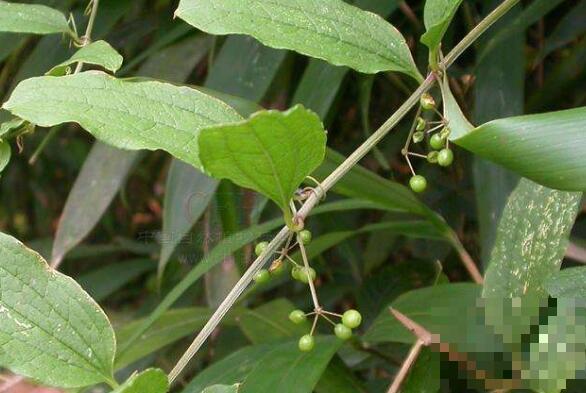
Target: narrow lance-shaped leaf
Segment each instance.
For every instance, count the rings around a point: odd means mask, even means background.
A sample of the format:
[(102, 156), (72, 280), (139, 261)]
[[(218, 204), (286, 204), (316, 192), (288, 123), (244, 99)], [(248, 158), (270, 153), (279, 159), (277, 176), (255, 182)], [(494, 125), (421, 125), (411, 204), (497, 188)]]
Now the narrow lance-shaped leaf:
[(104, 312), (74, 280), (49, 268), (42, 257), (8, 235), (0, 234), (0, 348), (0, 365), (20, 374), (48, 385), (66, 388), (80, 387), (111, 380), (116, 345), (113, 330)]
[(448, 87), (444, 81), (442, 88), (444, 99), (444, 111), (452, 132), (450, 138), (454, 143), (480, 156), (547, 187), (567, 191), (586, 191), (586, 155), (586, 135), (583, 131), (586, 127), (586, 107), (541, 114), (521, 116), (495, 120), (475, 128), (467, 121)]
[(291, 224), (289, 203), (295, 191), (307, 176), (313, 172), (322, 162), (325, 155), (326, 133), (318, 116), (314, 113), (299, 105), (286, 112), (270, 111), (261, 111), (244, 121), (233, 124), (211, 127), (202, 131), (199, 139), (201, 159), (206, 172), (217, 178), (226, 178), (241, 186), (250, 188), (263, 194), (277, 203)]
[(113, 146), (123, 149), (136, 150), (141, 149), (156, 150), (161, 149), (194, 166), (200, 168), (198, 137), (201, 128), (215, 124), (238, 121), (242, 118), (230, 107), (217, 99), (193, 89), (154, 81), (135, 82), (118, 79), (101, 72), (91, 71), (62, 77), (54, 77), (48, 76), (28, 79), (18, 85), (9, 100), (3, 107), (18, 116), (41, 126), (47, 127), (69, 122), (76, 122), (98, 139)]
[(463, 0), (427, 0), (425, 4), (424, 15), (424, 23), (426, 28), (426, 32), (421, 38), (421, 42), (427, 46), (433, 51), (439, 47), (440, 43), (459, 7)]
[(117, 72), (123, 64), (123, 58), (110, 44), (105, 41), (100, 40), (83, 47), (76, 52), (71, 58), (56, 66), (46, 73), (47, 75), (58, 76), (62, 76), (68, 73), (69, 66), (79, 62), (100, 66), (113, 73)]
[(0, 0), (0, 32), (40, 34), (67, 33), (71, 31), (64, 15), (60, 12), (47, 6), (41, 5), (23, 4), (11, 3)]
[(343, 65), (365, 73), (376, 73), (382, 71), (400, 71), (420, 80), (422, 79), (416, 67), (404, 38), (395, 28), (379, 16), (347, 4), (340, 0), (298, 0), (294, 2), (287, 0), (274, 0), (269, 2), (260, 0), (182, 0), (176, 12), (177, 16), (196, 27), (211, 34), (245, 34), (253, 36), (267, 46), (293, 50), (303, 54), (325, 60), (335, 65)]
[(111, 393), (167, 393), (169, 388), (169, 383), (166, 375), (161, 369), (149, 369), (140, 373), (132, 375), (127, 381)]
[(549, 276), (559, 270), (568, 242), (569, 233), (572, 228), (581, 200), (582, 193), (571, 193), (552, 190), (523, 179), (510, 197), (501, 217), (494, 247), (491, 256), (491, 261), (487, 271), (483, 291), (483, 297), (512, 297), (532, 294), (546, 296), (546, 282)]

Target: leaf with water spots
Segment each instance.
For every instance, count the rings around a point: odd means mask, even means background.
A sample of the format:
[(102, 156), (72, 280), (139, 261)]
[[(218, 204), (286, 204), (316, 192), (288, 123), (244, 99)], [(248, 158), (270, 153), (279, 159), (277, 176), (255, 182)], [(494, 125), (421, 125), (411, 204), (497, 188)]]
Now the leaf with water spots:
[(42, 257), (8, 235), (0, 233), (0, 348), (0, 365), (16, 373), (36, 380), (47, 385), (65, 388), (76, 388), (111, 380), (116, 345), (113, 330), (105, 314), (93, 300), (73, 279), (51, 269)]
[(547, 296), (546, 283), (549, 276), (559, 270), (569, 241), (569, 236), (581, 202), (582, 194), (552, 190), (523, 179), (511, 195), (504, 210), (498, 227), (496, 241), (491, 255), (490, 264), (486, 273), (483, 297), (515, 297), (525, 295)]

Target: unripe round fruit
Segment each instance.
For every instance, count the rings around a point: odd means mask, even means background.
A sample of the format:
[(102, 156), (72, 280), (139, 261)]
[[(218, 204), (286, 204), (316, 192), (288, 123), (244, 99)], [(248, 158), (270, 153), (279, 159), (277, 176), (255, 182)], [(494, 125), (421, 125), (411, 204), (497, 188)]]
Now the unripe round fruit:
[[(302, 283), (308, 284), (310, 279), (313, 282), (316, 278), (317, 274), (314, 268), (309, 267), (311, 268), (306, 268), (300, 269), (300, 272), (298, 273), (299, 279), (299, 281), (304, 282)], [(309, 272), (309, 278), (308, 276), (307, 272), (308, 274)]]
[(298, 343), (299, 350), (303, 352), (309, 352), (314, 349), (315, 343), (315, 339), (310, 335), (305, 335), (300, 338), (300, 339)]
[(265, 251), (269, 244), (267, 241), (263, 241), (263, 242), (258, 243), (255, 248), (255, 253), (258, 257), (259, 256)]
[(431, 110), (436, 107), (435, 106), (435, 101), (433, 97), (429, 93), (425, 93), (421, 96), (420, 100), (420, 104), (423, 109), (427, 110)]
[(411, 188), (414, 192), (420, 193), (426, 190), (427, 184), (426, 178), (420, 175), (415, 175), (410, 179), (409, 183)]
[(345, 312), (342, 317), (342, 324), (351, 329), (357, 328), (361, 324), (362, 320), (362, 318), (361, 314), (357, 311), (352, 309)]
[(265, 283), (269, 281), (270, 277), (270, 276), (269, 272), (265, 269), (262, 269), (258, 271), (254, 277), (254, 281), (259, 284)]
[(426, 125), (426, 121), (422, 117), (418, 117), (416, 121), (416, 130), (418, 131), (422, 131), (425, 129)]
[(294, 266), (291, 271), (291, 277), (296, 280), (300, 280), (301, 275), (303, 272), (302, 268), (298, 267), (299, 266)]
[(435, 135), (434, 133), (430, 139), (429, 143), (432, 148), (436, 150), (439, 150), (445, 147), (445, 142), (441, 135), (436, 133)]
[(299, 232), (299, 238), (304, 245), (306, 245), (310, 243), (312, 239), (312, 233), (308, 230), (303, 230)]
[(352, 329), (343, 324), (336, 324), (334, 329), (335, 335), (339, 338), (343, 340), (348, 340), (352, 335)]
[(447, 148), (442, 150), (441, 150), (438, 155), (438, 164), (441, 166), (446, 167), (451, 165), (453, 161), (454, 157), (452, 150), (451, 150)]
[(299, 324), (303, 323), (306, 319), (307, 318), (305, 314), (302, 310), (293, 310), (289, 315), (289, 320), (295, 324)]

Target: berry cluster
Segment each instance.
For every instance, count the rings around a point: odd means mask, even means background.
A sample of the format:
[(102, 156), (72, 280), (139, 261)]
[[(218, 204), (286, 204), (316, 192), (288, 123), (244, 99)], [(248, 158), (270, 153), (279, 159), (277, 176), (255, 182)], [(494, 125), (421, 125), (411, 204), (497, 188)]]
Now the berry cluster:
[[(315, 340), (313, 335), (317, 320), (321, 316), (334, 326), (334, 332), (337, 337), (342, 340), (347, 340), (351, 338), (353, 333), (352, 329), (359, 327), (362, 321), (362, 316), (357, 310), (348, 310), (342, 315), (322, 310), (318, 310), (311, 313), (306, 314), (301, 310), (295, 310), (290, 313), (289, 318), (294, 324), (300, 324), (306, 321), (308, 316), (314, 316), (314, 324), (311, 332), (301, 337), (298, 343), (299, 349), (304, 352), (309, 352), (315, 347)], [(329, 316), (338, 317), (341, 319), (341, 323), (334, 323)]]
[[(314, 335), (318, 319), (322, 317), (334, 326), (334, 332), (337, 337), (344, 340), (350, 339), (352, 335), (352, 330), (360, 326), (362, 319), (361, 314), (355, 310), (348, 310), (342, 315), (327, 311), (322, 308), (319, 303), (314, 283), (317, 277), (317, 271), (310, 266), (305, 248), (312, 240), (312, 233), (308, 230), (304, 229), (296, 233), (296, 243), (290, 246), (293, 236), (290, 236), (284, 248), (278, 253), (278, 257), (273, 261), (269, 269), (262, 269), (255, 274), (254, 281), (258, 284), (262, 284), (268, 282), (272, 275), (280, 275), (286, 268), (286, 263), (291, 263), (291, 277), (296, 280), (309, 285), (314, 305), (314, 311), (306, 314), (301, 310), (295, 310), (289, 315), (289, 319), (296, 324), (304, 323), (309, 316), (313, 316), (313, 325), (309, 334), (302, 336), (299, 342), (299, 349), (306, 352), (312, 350), (315, 345)], [(300, 264), (289, 256), (290, 251), (298, 244), (304, 264)], [(256, 255), (259, 256), (265, 252), (270, 243), (264, 241), (258, 243), (255, 248)], [(331, 319), (335, 317), (341, 319), (341, 323), (336, 323)]]
[[(409, 157), (413, 156), (426, 159), (430, 163), (439, 165), (443, 167), (447, 167), (451, 165), (454, 159), (453, 153), (449, 146), (449, 136), (451, 131), (446, 120), (443, 116), (436, 108), (436, 104), (434, 99), (430, 94), (424, 93), (420, 100), (420, 108), (414, 122), (408, 139), (402, 152), (407, 162), (412, 173), (412, 176), (409, 182), (410, 187), (414, 192), (421, 193), (427, 188), (427, 181), (425, 177), (416, 174), (410, 161)], [(409, 151), (410, 143), (419, 144), (426, 138), (427, 134), (429, 137), (429, 146), (431, 150), (428, 154), (420, 154)], [(420, 116), (422, 110), (435, 112), (442, 120), (429, 122)]]

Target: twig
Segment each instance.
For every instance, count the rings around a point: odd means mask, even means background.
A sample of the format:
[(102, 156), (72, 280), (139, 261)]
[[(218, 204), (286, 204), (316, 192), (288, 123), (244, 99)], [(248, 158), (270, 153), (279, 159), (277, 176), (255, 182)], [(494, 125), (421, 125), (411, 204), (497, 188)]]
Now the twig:
[[(91, 0), (91, 5), (92, 7), (88, 23), (85, 34), (81, 38), (81, 47), (85, 46), (91, 43), (91, 36), (95, 22), (97, 14), (99, 4), (99, 0)], [(81, 72), (84, 63), (79, 61), (74, 72), (75, 74)]]
[[(319, 202), (322, 196), (328, 191), (349, 171), (381, 140), (396, 126), (419, 101), (421, 95), (429, 90), (436, 82), (435, 74), (429, 74), (419, 87), (395, 113), (368, 139), (324, 180), (319, 188), (309, 196), (297, 215), (301, 219), (305, 219), (311, 211)], [(264, 253), (259, 256), (233, 288), (194, 340), (188, 349), (180, 359), (169, 375), (170, 384), (174, 382), (177, 377), (213, 331), (246, 288), (251, 283), (254, 276), (288, 237), (291, 230), (285, 225), (270, 243)], [(442, 69), (446, 69), (481, 35), (504, 14), (521, 0), (506, 0), (476, 26), (446, 57), (441, 63)]]
[(395, 309), (391, 308), (390, 311), (397, 320), (413, 333), (417, 338), (408, 355), (395, 377), (388, 390), (387, 393), (397, 393), (399, 390), (401, 385), (407, 376), (411, 368), (414, 364), (424, 346), (429, 346), (432, 342), (432, 334), (417, 323)]

